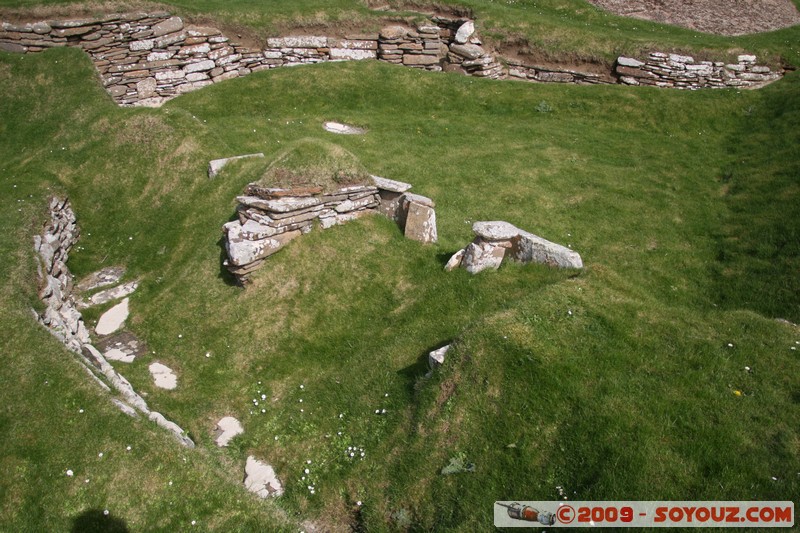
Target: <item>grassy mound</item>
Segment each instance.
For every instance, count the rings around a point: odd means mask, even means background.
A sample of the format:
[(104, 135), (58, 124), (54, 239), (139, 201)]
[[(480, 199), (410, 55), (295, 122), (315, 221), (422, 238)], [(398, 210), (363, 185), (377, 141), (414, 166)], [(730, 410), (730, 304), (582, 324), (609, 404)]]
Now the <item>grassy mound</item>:
[(311, 138), (305, 138), (294, 142), (272, 162), (257, 183), (260, 186), (274, 188), (321, 187), (324, 192), (332, 192), (345, 186), (371, 184), (370, 175), (355, 155), (346, 149), (333, 143)]

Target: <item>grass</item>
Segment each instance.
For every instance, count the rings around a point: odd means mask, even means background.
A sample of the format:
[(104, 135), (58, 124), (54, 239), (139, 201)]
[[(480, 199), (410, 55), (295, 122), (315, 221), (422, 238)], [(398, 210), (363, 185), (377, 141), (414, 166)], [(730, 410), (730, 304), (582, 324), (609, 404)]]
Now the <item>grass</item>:
[[(679, 92), (644, 88), (530, 85), (421, 72), (372, 62), (319, 65), (254, 74), (180, 97), (157, 110), (117, 108), (98, 85), (89, 61), (76, 50), (53, 50), (37, 56), (0, 55), (0, 250), (8, 260), (1, 263), (2, 368), (0, 530), (67, 529), (105, 509), (133, 530), (187, 529), (194, 519), (201, 530), (273, 530), (311, 520), (335, 529), (491, 531), (491, 503), (505, 499), (554, 500), (562, 486), (570, 499), (799, 500), (797, 329), (773, 319), (798, 320), (796, 222), (789, 216), (797, 202), (798, 74), (758, 91)], [(436, 201), (440, 242), (432, 247), (405, 240), (392, 222), (376, 217), (305, 235), (268, 260), (246, 291), (231, 285), (221, 264), (221, 225), (234, 215), (234, 197), (264, 173), (263, 161), (230, 164), (214, 181), (204, 175), (208, 160), (259, 151), (275, 162), (299, 145), (307, 153), (318, 145), (351, 154), (368, 172), (407, 182)], [(83, 233), (68, 265), (78, 278), (107, 265), (127, 265), (126, 279), (141, 278), (128, 326), (153, 353), (117, 367), (160, 411), (189, 431), (199, 448), (185, 451), (146, 421), (131, 421), (113, 409), (56, 341), (29, 319), (34, 302), (32, 236), (40, 226), (49, 193), (70, 195)], [(442, 270), (446, 259), (471, 240), (471, 221), (502, 219), (580, 252), (587, 267), (579, 273), (516, 264), (476, 276)], [(242, 466), (250, 453), (273, 463), (287, 491), (278, 501), (258, 502), (240, 487)], [(246, 432), (223, 451), (212, 445), (213, 424), (225, 414), (242, 419)], [(154, 388), (146, 367), (156, 359), (177, 371), (179, 387), (171, 393)], [(364, 136), (336, 136), (321, 129), (327, 119), (365, 126)], [(427, 352), (453, 341), (445, 366), (427, 378)], [(453, 459), (475, 464), (475, 471), (441, 475)]]

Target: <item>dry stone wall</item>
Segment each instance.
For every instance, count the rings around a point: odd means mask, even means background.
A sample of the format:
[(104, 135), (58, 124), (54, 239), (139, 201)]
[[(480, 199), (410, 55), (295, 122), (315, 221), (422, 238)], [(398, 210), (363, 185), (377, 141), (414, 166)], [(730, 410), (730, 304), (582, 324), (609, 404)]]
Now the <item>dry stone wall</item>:
[(325, 229), (374, 213), (381, 213), (398, 222), (407, 238), (425, 243), (437, 241), (436, 220), (433, 201), (425, 197), (407, 192), (412, 186), (408, 184), (373, 176), (374, 185), (359, 185), (343, 187), (331, 193), (323, 193), (321, 188), (301, 188), (289, 189), (267, 188), (254, 184), (248, 185), (242, 196), (237, 197), (237, 220), (226, 223), (223, 227), (227, 257), (223, 265), (241, 281), (245, 281), (250, 274), (261, 266), (267, 258), (301, 235), (310, 232), (315, 224)]
[[(269, 38), (263, 48), (255, 49), (236, 43), (214, 28), (188, 25), (179, 17), (164, 12), (113, 14), (93, 19), (41, 21), (23, 24), (1, 23), (0, 28), (0, 50), (23, 53), (38, 52), (54, 47), (75, 46), (89, 54), (109, 94), (120, 105), (157, 106), (172, 97), (222, 81), (265, 69), (322, 62), (370, 59), (432, 71), (455, 71), (483, 78), (583, 84), (614, 83), (614, 77), (574, 71), (540, 67), (502, 58), (484, 47), (471, 19), (437, 17), (413, 27), (388, 26), (376, 34), (355, 34), (340, 38), (320, 36), (294, 36)], [(727, 87), (758, 87), (779, 78), (782, 74), (755, 64), (754, 56), (742, 56), (738, 64), (694, 63), (693, 59), (655, 52), (645, 62), (627, 58), (619, 58), (615, 71), (619, 83), (684, 88)]]
[(615, 69), (621, 83), (629, 85), (645, 85), (661, 87), (688, 89), (741, 87), (746, 88), (758, 88), (781, 78), (782, 74), (771, 70), (769, 66), (757, 65), (756, 55), (739, 55), (736, 63), (728, 64), (721, 62), (702, 61), (698, 62), (691, 56), (653, 52), (643, 61), (626, 57), (618, 58)]
[(80, 359), (91, 375), (104, 389), (109, 390), (108, 386), (96, 376), (95, 372), (104, 377), (121, 395), (124, 401), (116, 399), (112, 400), (123, 412), (135, 416), (137, 410), (160, 426), (168, 430), (185, 446), (194, 447), (194, 443), (177, 424), (166, 419), (162, 414), (150, 410), (146, 402), (123, 376), (118, 373), (94, 345), (73, 297), (73, 278), (66, 264), (70, 250), (77, 241), (79, 232), (75, 215), (67, 199), (53, 198), (49, 206), (50, 218), (41, 235), (34, 236), (34, 248), (38, 257), (39, 296), (45, 307), (42, 313), (34, 312), (37, 320), (44, 326), (71, 351), (79, 355)]

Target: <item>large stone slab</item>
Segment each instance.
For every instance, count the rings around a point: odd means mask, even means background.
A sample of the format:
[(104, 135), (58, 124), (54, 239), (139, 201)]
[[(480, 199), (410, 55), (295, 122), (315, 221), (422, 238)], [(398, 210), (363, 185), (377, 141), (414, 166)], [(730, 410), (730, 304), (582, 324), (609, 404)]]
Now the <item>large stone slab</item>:
[(394, 192), (403, 193), (411, 189), (413, 185), (406, 183), (381, 177), (373, 175), (371, 175), (374, 185), (379, 189)]
[(114, 306), (103, 314), (100, 318), (96, 327), (95, 330), (98, 335), (108, 335), (120, 329), (129, 315), (129, 298), (124, 298), (122, 302)]
[(323, 124), (323, 128), (327, 131), (332, 133), (346, 135), (362, 135), (366, 133), (365, 129), (337, 122), (328, 121)]
[(135, 292), (138, 287), (138, 281), (134, 280), (106, 290), (101, 291), (92, 295), (91, 297), (79, 300), (76, 304), (77, 309), (84, 309), (92, 306), (99, 305), (128, 296), (134, 292)]
[(467, 21), (459, 27), (454, 38), (454, 41), (459, 44), (467, 43), (471, 36), (474, 34), (475, 30), (474, 21)]
[(520, 234), (512, 240), (511, 256), (514, 260), (526, 263), (531, 262), (535, 262), (563, 268), (583, 268), (582, 257), (576, 252), (566, 247), (552, 242), (530, 233), (520, 230)]
[(75, 287), (77, 291), (89, 291), (106, 286), (118, 284), (125, 272), (125, 267), (119, 266), (113, 266), (104, 268), (87, 276), (77, 283)]
[(271, 200), (266, 200), (258, 197), (248, 196), (240, 196), (235, 199), (243, 205), (275, 213), (288, 213), (299, 210), (316, 206), (320, 204), (321, 200), (315, 197), (309, 197), (297, 198), (289, 197)]
[(431, 207), (411, 200), (408, 205), (408, 210), (406, 216), (404, 232), (405, 237), (414, 240), (424, 243), (435, 243), (438, 239), (435, 210)]
[(219, 420), (217, 424), (217, 428), (215, 440), (216, 445), (220, 447), (226, 447), (233, 438), (238, 435), (243, 433), (244, 429), (239, 421), (235, 418), (231, 416), (226, 416)]
[(472, 229), (476, 236), (488, 241), (500, 241), (504, 240), (509, 241), (521, 232), (519, 228), (507, 222), (501, 221), (480, 221), (473, 224)]
[(165, 365), (155, 362), (148, 367), (156, 386), (163, 389), (170, 390), (174, 390), (177, 386), (177, 377), (171, 369)]
[(156, 24), (152, 28), (153, 33), (151, 37), (160, 37), (167, 34), (179, 31), (184, 28), (183, 22), (180, 17), (175, 16)]
[(278, 479), (272, 466), (264, 462), (257, 460), (252, 456), (248, 456), (245, 467), (245, 477), (244, 484), (247, 489), (262, 498), (275, 497), (283, 494), (283, 487)]
[(471, 60), (478, 59), (486, 54), (485, 50), (480, 46), (471, 44), (454, 44), (450, 46), (450, 51), (455, 54), (466, 59)]
[(264, 239), (252, 241), (246, 239), (236, 240), (232, 238), (230, 231), (226, 240), (226, 247), (230, 263), (235, 266), (242, 266), (253, 262), (273, 254), (287, 244), (287, 243), (301, 234), (300, 230), (294, 230)]
[(215, 178), (223, 168), (229, 163), (233, 161), (249, 158), (264, 158), (264, 153), (254, 153), (252, 154), (248, 154), (237, 156), (212, 160), (209, 162), (208, 169), (208, 178)]
[(377, 59), (377, 51), (374, 50), (339, 48), (330, 48), (330, 58), (333, 60), (354, 60)]

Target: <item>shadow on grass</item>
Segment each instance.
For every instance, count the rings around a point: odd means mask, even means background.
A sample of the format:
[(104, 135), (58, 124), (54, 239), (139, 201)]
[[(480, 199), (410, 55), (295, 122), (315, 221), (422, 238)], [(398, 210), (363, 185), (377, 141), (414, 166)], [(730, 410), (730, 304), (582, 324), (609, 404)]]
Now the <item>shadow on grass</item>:
[(452, 339), (437, 344), (426, 349), (417, 357), (414, 363), (396, 372), (404, 380), (406, 392), (410, 398), (414, 396), (419, 381), (427, 375), (430, 370), (429, 361), (429, 353), (452, 343)]
[(452, 256), (460, 250), (456, 250), (451, 252), (441, 252), (436, 254), (436, 259), (439, 264), (444, 268)]
[[(224, 234), (217, 242), (217, 246), (220, 248), (219, 271), (218, 277), (223, 280), (226, 285), (231, 286), (242, 287), (242, 285), (239, 281), (226, 267), (224, 263), (228, 258), (225, 243), (226, 243)], [(238, 216), (235, 212), (228, 220), (227, 222), (238, 220)]]
[(117, 518), (110, 514), (106, 515), (104, 511), (96, 509), (91, 509), (82, 513), (73, 520), (72, 533), (89, 533), (93, 532), (116, 533), (127, 533), (130, 531), (123, 519)]

